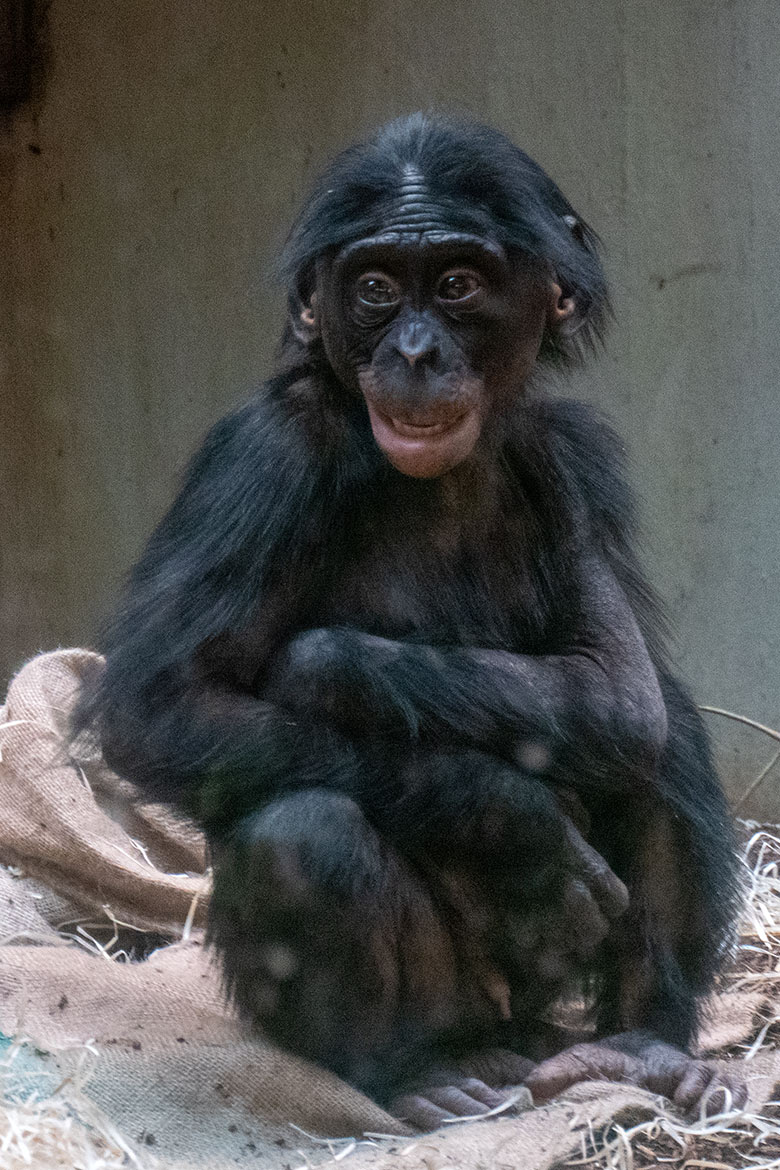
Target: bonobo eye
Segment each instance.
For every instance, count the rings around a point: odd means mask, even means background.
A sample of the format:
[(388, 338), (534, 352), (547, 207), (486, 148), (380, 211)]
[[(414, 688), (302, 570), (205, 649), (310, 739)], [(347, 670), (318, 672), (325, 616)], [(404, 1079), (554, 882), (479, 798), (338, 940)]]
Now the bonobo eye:
[(357, 296), (360, 303), (373, 307), (389, 308), (397, 304), (400, 299), (399, 291), (393, 282), (383, 275), (369, 273), (362, 276), (357, 283)]
[(482, 284), (477, 274), (469, 270), (453, 270), (445, 274), (439, 281), (436, 294), (439, 299), (450, 303), (467, 301), (482, 290)]

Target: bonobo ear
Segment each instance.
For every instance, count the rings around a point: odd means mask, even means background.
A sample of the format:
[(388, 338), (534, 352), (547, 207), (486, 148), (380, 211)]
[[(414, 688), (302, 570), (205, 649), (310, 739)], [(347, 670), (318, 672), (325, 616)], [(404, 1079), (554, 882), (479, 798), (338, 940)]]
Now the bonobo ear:
[(561, 286), (553, 279), (550, 288), (550, 305), (548, 311), (548, 324), (552, 327), (559, 326), (574, 316), (577, 306), (574, 298), (565, 294)]
[(319, 319), (317, 307), (317, 292), (312, 292), (307, 302), (296, 296), (290, 298), (290, 323), (294, 334), (299, 341), (308, 346), (319, 337)]

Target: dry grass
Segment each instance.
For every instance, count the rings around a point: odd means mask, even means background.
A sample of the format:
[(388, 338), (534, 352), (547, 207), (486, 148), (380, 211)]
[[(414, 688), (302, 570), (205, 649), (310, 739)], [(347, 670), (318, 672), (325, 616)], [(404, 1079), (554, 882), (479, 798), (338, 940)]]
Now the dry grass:
[(110, 1122), (80, 1090), (80, 1084), (88, 1072), (88, 1061), (93, 1055), (88, 1046), (75, 1052), (74, 1073), (65, 1076), (54, 1091), (41, 1098), (35, 1090), (24, 1091), (25, 1078), (39, 1079), (40, 1074), (23, 1070), (25, 1050), (34, 1050), (28, 1042), (20, 1040), (13, 1044), (0, 1064), (0, 1087), (3, 1091), (4, 1102), (0, 1114), (0, 1170), (113, 1170), (118, 1167), (152, 1170), (148, 1163), (142, 1161)]
[(735, 963), (725, 978), (731, 987), (744, 987), (764, 989), (768, 994), (780, 997), (780, 838), (775, 831), (748, 826), (750, 833), (745, 852), (745, 860), (748, 877), (748, 892), (746, 908), (740, 931), (740, 944)]
[(613, 1122), (605, 1136), (588, 1138), (582, 1156), (566, 1161), (565, 1167), (589, 1167), (608, 1170), (651, 1170), (661, 1166), (676, 1170), (733, 1170), (750, 1167), (754, 1170), (778, 1170), (780, 1166), (780, 1119), (740, 1112), (736, 1114), (725, 1114), (689, 1125), (684, 1125), (669, 1117), (663, 1117), (629, 1127)]

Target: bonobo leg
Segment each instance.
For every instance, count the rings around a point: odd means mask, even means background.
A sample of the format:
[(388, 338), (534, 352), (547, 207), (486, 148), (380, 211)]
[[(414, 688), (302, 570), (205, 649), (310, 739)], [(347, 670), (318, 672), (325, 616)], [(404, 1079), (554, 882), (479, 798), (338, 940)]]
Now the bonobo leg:
[[(235, 836), (215, 857), (215, 886), (211, 910), (210, 937), (222, 953), (226, 980), (241, 1012), (281, 1046), (328, 1067), (379, 1100), (387, 1102), (404, 1079), (420, 1072), (435, 1052), (436, 1038), (467, 1024), (473, 1035), (488, 1030), (500, 1012), (489, 992), (491, 974), (479, 966), (479, 941), (473, 933), (469, 955), (457, 955), (447, 924), (426, 883), (403, 859), (383, 842), (350, 797), (315, 788), (283, 797), (242, 822)], [(441, 1087), (460, 1092), (449, 1104), (465, 1113), (486, 1111), (502, 1099), (472, 1080), (467, 1091), (452, 1083)], [(475, 931), (486, 930), (489, 923), (474, 917)]]
[[(661, 876), (673, 857), (666, 831), (660, 832), (658, 815), (649, 822), (644, 848), (653, 850), (653, 866), (645, 870), (646, 880), (630, 885), (632, 903), (610, 940), (616, 1003), (608, 1003), (601, 1022), (601, 1039), (574, 1045), (541, 1062), (525, 1081), (536, 1102), (545, 1101), (581, 1080), (626, 1081), (667, 1097), (683, 1112), (697, 1111), (703, 1103), (707, 1113), (714, 1114), (732, 1106), (743, 1107), (747, 1097), (746, 1086), (737, 1069), (721, 1063), (696, 1058), (686, 1052), (688, 1039), (681, 1030), (692, 1025), (695, 1008), (692, 983), (679, 959), (685, 956), (675, 930), (684, 928), (687, 919), (679, 912), (690, 894), (681, 880), (670, 881), (667, 888)], [(631, 1030), (608, 1034), (618, 1024)]]
[(613, 825), (613, 840), (604, 835), (597, 842), (629, 886), (630, 909), (611, 932), (604, 946), (604, 985), (600, 1003), (597, 1042), (571, 1047), (542, 1062), (527, 1080), (535, 1099), (545, 1100), (581, 1079), (620, 1079), (668, 1096), (680, 1109), (718, 1111), (729, 1102), (740, 1108), (746, 1099), (746, 1088), (737, 1071), (725, 1065), (698, 1059), (687, 1054), (695, 1037), (698, 998), (707, 994), (729, 943), (739, 897), (734, 847), (724, 799), (709, 761), (707, 744), (697, 718), (688, 701), (668, 679), (663, 681), (670, 718), (670, 738), (659, 768), (660, 785), (676, 797), (668, 806), (657, 799), (633, 804), (633, 815), (617, 817), (605, 807), (592, 808), (594, 825)]
[[(395, 807), (394, 834), (378, 832), (351, 797), (331, 790), (313, 789), (286, 795), (241, 822), (234, 836), (218, 847), (209, 936), (221, 951), (227, 983), (244, 1015), (284, 1047), (327, 1066), (398, 1111), (399, 1115), (424, 1128), (437, 1118), (484, 1112), (504, 1100), (473, 1069), (498, 1067), (485, 1053), (511, 1024), (512, 1035), (520, 1035), (605, 936), (610, 920), (624, 911), (624, 887), (585, 843), (572, 847), (577, 832), (544, 786), (488, 755), (427, 752), (425, 774), (396, 768), (412, 801)], [(503, 1060), (498, 1084), (516, 1083), (531, 1065), (511, 1053), (512, 1076)], [(443, 790), (434, 798), (440, 780), (450, 793), (463, 787), (457, 764), (468, 771), (469, 793), (462, 808)], [(416, 782), (429, 793), (410, 829)], [(398, 827), (407, 824), (406, 843)]]

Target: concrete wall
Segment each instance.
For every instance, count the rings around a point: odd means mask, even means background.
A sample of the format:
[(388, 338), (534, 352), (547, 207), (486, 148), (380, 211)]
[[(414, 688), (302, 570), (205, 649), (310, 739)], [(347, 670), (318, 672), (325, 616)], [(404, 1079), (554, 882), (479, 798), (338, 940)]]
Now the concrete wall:
[[(311, 0), (162, 3), (157, 0), (53, 0), (49, 13), (49, 70), (42, 98), (0, 133), (0, 258), (3, 384), (0, 412), (1, 551), (0, 674), (41, 647), (88, 642), (124, 571), (164, 507), (185, 458), (210, 422), (268, 372), (280, 321), (280, 298), (267, 279), (267, 266), (310, 179), (330, 152), (389, 116), (423, 105), (473, 112), (507, 130), (549, 169), (606, 240), (618, 315), (608, 354), (573, 388), (608, 409), (629, 441), (646, 506), (648, 559), (678, 627), (681, 665), (699, 698), (780, 727), (780, 405), (776, 372), (780, 363), (780, 110), (780, 9), (775, 0), (596, 0), (545, 5), (525, 0), (401, 0), (334, 5)], [(771, 753), (771, 741), (710, 716), (731, 790), (738, 793)], [(768, 779), (752, 809), (758, 814), (780, 811), (777, 780)]]

